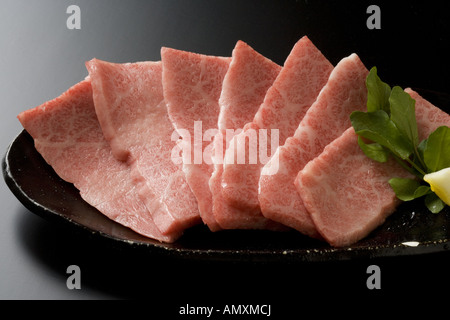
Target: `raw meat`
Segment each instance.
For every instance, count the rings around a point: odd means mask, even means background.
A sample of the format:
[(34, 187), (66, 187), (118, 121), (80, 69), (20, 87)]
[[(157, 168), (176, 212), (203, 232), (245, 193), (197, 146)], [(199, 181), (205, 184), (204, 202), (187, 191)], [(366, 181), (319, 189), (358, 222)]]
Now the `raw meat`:
[(392, 177), (411, 177), (411, 175), (392, 159), (387, 163), (379, 163), (368, 158), (361, 150), (357, 142), (357, 137), (351, 126), (344, 134), (326, 147), (321, 155), (307, 164), (299, 174), (295, 184), (306, 208), (311, 216), (317, 229), (326, 241), (333, 246), (338, 247), (349, 245), (359, 240), (384, 221), (387, 216), (394, 210), (399, 202), (387, 181)]
[(164, 100), (162, 84), (162, 62), (143, 62), (119, 64), (94, 59), (86, 63), (91, 79), (95, 109), (105, 137), (109, 141), (113, 153), (118, 160), (127, 160), (141, 199), (151, 213), (154, 221), (163, 234), (178, 234), (201, 221), (196, 200), (186, 181), (180, 164), (175, 164), (171, 158), (172, 149), (177, 145), (170, 139), (174, 129), (168, 117), (166, 104)]
[[(314, 237), (320, 237), (313, 222), (308, 214), (294, 185), (294, 181), (299, 171), (311, 160), (320, 154), (325, 146), (341, 135), (351, 124), (350, 119), (351, 112), (357, 110), (365, 110), (367, 99), (367, 91), (365, 83), (368, 71), (356, 54), (352, 54), (338, 63), (331, 74), (327, 83), (319, 95), (316, 101), (307, 112), (292, 137), (288, 138), (283, 146), (279, 147), (273, 157), (262, 170), (259, 185), (259, 198), (262, 212), (265, 217), (289, 226), (307, 235)], [(273, 174), (273, 166), (278, 166), (278, 171)]]
[(242, 129), (247, 123), (252, 121), (254, 117), (265, 97), (267, 90), (271, 87), (282, 67), (257, 52), (243, 41), (238, 41), (232, 53), (232, 59), (228, 70), (224, 78), (222, 89), (219, 101), (220, 109), (218, 124), (219, 130), (234, 129)]
[[(279, 225), (261, 215), (258, 197), (258, 185), (261, 168), (267, 159), (262, 160), (261, 156), (269, 157), (275, 151), (266, 143), (272, 140), (273, 134), (278, 134), (280, 145), (284, 144), (285, 139), (292, 135), (306, 112), (313, 103), (322, 88), (325, 84), (333, 68), (329, 62), (307, 37), (303, 37), (295, 45), (286, 60), (284, 66), (266, 95), (252, 122), (245, 125), (244, 131), (233, 138), (226, 152), (222, 182), (223, 189), (222, 193), (224, 202), (235, 209), (232, 214), (216, 215), (216, 219), (221, 227), (225, 229), (268, 228)], [(252, 163), (247, 158), (244, 164), (236, 164), (235, 155), (240, 154), (251, 155), (252, 151), (260, 154), (259, 161)], [(247, 148), (245, 140), (255, 132), (259, 135), (257, 144), (255, 143)], [(267, 152), (260, 153), (259, 147), (267, 147)], [(263, 129), (267, 129), (267, 139), (265, 139)], [(269, 129), (275, 129), (274, 133)], [(262, 137), (259, 133), (263, 133)]]
[(435, 130), (440, 126), (450, 126), (450, 115), (438, 108), (418, 94), (418, 93), (410, 88), (406, 88), (405, 91), (416, 101), (415, 105), (416, 111), (416, 120), (418, 128), (419, 134), (419, 139), (422, 140), (429, 136), (429, 134)]
[[(161, 53), (163, 68), (163, 90), (168, 109), (169, 117), (182, 140), (178, 144), (182, 153), (183, 163), (182, 167), (186, 176), (186, 180), (197, 199), (200, 215), (204, 223), (214, 230), (218, 228), (212, 213), (212, 196), (209, 186), (209, 180), (213, 172), (212, 155), (212, 139), (218, 131), (217, 125), (220, 108), (219, 103), (223, 80), (232, 58), (203, 55), (169, 48), (162, 48)], [(206, 144), (209, 140), (211, 145)]]
[[(332, 245), (338, 247), (350, 245), (363, 238), (384, 222), (387, 217), (393, 212), (399, 203), (392, 189), (388, 183), (389, 179), (395, 177), (413, 177), (394, 160), (390, 159), (387, 163), (380, 163), (367, 158), (358, 146), (356, 134), (351, 126), (343, 135), (326, 147), (321, 155), (307, 164), (303, 170), (299, 172), (295, 184), (303, 200), (304, 204), (311, 216), (317, 229), (326, 241)], [(416, 116), (420, 139), (423, 139), (438, 127), (443, 125), (450, 126), (450, 116), (427, 101), (410, 89), (405, 89), (416, 101)]]
[(95, 112), (90, 80), (85, 80), (72, 87), (59, 97), (33, 109), (20, 113), (18, 117), (23, 126), (34, 139), (36, 148), (47, 162), (61, 178), (74, 184), (83, 199), (109, 218), (145, 236), (165, 242), (174, 242), (181, 234), (162, 235), (154, 223), (151, 214), (140, 200), (130, 176), (130, 168), (126, 163), (119, 161), (113, 156), (110, 146), (104, 137)]
[(222, 196), (222, 182), (223, 160), (226, 149), (231, 138), (243, 128), (245, 124), (252, 121), (254, 116), (264, 99), (266, 93), (281, 70), (280, 66), (263, 56), (254, 50), (248, 45), (242, 41), (238, 41), (233, 51), (231, 63), (223, 82), (221, 95), (219, 100), (220, 110), (218, 125), (219, 132), (214, 138), (214, 170), (210, 179), (209, 184), (212, 195), (213, 203), (213, 215), (233, 214), (234, 209), (224, 202)]

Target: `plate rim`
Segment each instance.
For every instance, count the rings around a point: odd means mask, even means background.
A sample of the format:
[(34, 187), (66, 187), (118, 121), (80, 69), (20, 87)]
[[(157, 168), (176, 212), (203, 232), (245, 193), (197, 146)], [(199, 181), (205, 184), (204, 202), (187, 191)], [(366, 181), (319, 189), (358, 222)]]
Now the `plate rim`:
[[(14, 178), (10, 163), (11, 151), (15, 148), (20, 148), (20, 138), (24, 135), (29, 135), (24, 128), (10, 143), (2, 159), (2, 170), (4, 179), (9, 189), (24, 207), (33, 213), (45, 219), (65, 224), (90, 235), (101, 239), (105, 239), (109, 242), (144, 251), (145, 253), (172, 258), (203, 260), (209, 261), (256, 262), (299, 263), (345, 261), (355, 259), (395, 257), (428, 254), (450, 250), (450, 239), (423, 241), (417, 246), (410, 246), (399, 243), (389, 243), (372, 246), (360, 246), (312, 248), (278, 250), (259, 250), (237, 249), (228, 250), (220, 249), (214, 249), (184, 248), (176, 243), (167, 245), (151, 238), (149, 242), (125, 239), (90, 227), (72, 219), (61, 213), (46, 207), (29, 196)], [(116, 222), (111, 220), (112, 223), (119, 224)], [(244, 232), (249, 230), (239, 230)]]

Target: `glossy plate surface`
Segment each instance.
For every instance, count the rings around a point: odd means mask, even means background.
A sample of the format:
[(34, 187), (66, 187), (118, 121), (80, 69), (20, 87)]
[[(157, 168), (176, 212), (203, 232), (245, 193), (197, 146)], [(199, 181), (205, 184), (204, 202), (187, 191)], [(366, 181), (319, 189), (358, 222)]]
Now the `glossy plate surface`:
[[(8, 186), (21, 203), (31, 211), (45, 218), (58, 221), (89, 232), (106, 240), (106, 244), (120, 244), (131, 250), (141, 249), (144, 253), (156, 254), (174, 258), (209, 260), (279, 262), (297, 262), (330, 261), (364, 258), (422, 254), (450, 250), (450, 210), (447, 206), (440, 214), (430, 214), (421, 200), (404, 203), (387, 220), (383, 225), (371, 233), (368, 237), (349, 247), (343, 248), (332, 248), (327, 244), (304, 236), (296, 232), (276, 232), (252, 230), (229, 230), (212, 233), (204, 226), (199, 226), (189, 229), (176, 243), (166, 244), (146, 238), (112, 221), (82, 200), (74, 186), (60, 179), (35, 149), (32, 138), (26, 131), (22, 131), (10, 145), (3, 159), (3, 175)], [(424, 97), (447, 112), (450, 110), (450, 95), (417, 89)]]

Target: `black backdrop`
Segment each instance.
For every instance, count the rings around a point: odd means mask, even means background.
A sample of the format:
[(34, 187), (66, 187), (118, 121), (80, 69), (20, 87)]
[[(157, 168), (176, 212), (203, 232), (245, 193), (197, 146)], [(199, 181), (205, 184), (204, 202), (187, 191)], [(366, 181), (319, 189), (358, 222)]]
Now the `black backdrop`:
[[(382, 78), (389, 84), (422, 88), (449, 93), (447, 75), (450, 70), (447, 44), (450, 39), (450, 24), (447, 17), (450, 7), (448, 2), (436, 1), (298, 1), (176, 0), (146, 1), (137, 0), (125, 1), (55, 1), (45, 0), (36, 5), (22, 5), (33, 19), (37, 32), (30, 25), (30, 45), (25, 51), (10, 53), (22, 55), (26, 67), (27, 59), (44, 66), (22, 80), (26, 89), (32, 92), (35, 84), (41, 82), (31, 98), (35, 105), (55, 96), (85, 76), (84, 62), (94, 57), (115, 62), (159, 60), (161, 45), (207, 54), (230, 55), (237, 40), (243, 40), (257, 50), (281, 65), (295, 42), (304, 35), (308, 36), (333, 64), (352, 53), (357, 53), (368, 68), (376, 65)], [(303, 314), (308, 301), (346, 299), (354, 293), (371, 300), (391, 292), (398, 297), (406, 294), (416, 296), (425, 292), (438, 291), (447, 285), (448, 253), (384, 259), (358, 259), (351, 261), (305, 264), (268, 264), (245, 261), (239, 263), (166, 260), (108, 245), (102, 240), (95, 242), (84, 234), (69, 232), (56, 225), (39, 222), (32, 225), (24, 223), (21, 238), (27, 248), (41, 260), (44, 267), (64, 278), (66, 266), (76, 262), (83, 271), (83, 284), (119, 298), (143, 298), (150, 314), (157, 310), (175, 315), (181, 306), (187, 303), (198, 305), (242, 303), (273, 304), (272, 313)], [(81, 30), (66, 30), (64, 9), (70, 4), (78, 4), (81, 9)], [(367, 267), (372, 264), (380, 265), (382, 272), (382, 289), (377, 291), (366, 289)], [(381, 10), (381, 30), (369, 30), (365, 23), (370, 16), (366, 11), (370, 4), (377, 4)], [(20, 111), (33, 106), (15, 105)]]

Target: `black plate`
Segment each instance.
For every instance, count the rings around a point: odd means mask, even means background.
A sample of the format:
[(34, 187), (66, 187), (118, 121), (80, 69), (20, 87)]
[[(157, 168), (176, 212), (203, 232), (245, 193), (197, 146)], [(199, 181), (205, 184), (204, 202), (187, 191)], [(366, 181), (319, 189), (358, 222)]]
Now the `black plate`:
[[(35, 149), (32, 138), (26, 131), (22, 131), (10, 145), (3, 160), (3, 173), (6, 183), (17, 198), (31, 211), (45, 218), (62, 222), (89, 232), (106, 240), (108, 244), (120, 244), (131, 250), (140, 249), (145, 253), (158, 254), (174, 258), (238, 261), (289, 262), (331, 261), (338, 260), (420, 254), (444, 251), (450, 249), (450, 210), (447, 206), (440, 214), (430, 214), (420, 200), (402, 204), (392, 216), (381, 226), (364, 239), (351, 246), (343, 248), (332, 248), (327, 244), (304, 236), (297, 232), (274, 232), (258, 230), (229, 230), (212, 233), (204, 226), (199, 226), (189, 229), (175, 244), (166, 244), (146, 238), (107, 218), (94, 208), (82, 200), (74, 186), (60, 179)], [(450, 110), (450, 95), (422, 90), (418, 90), (423, 96), (446, 111)]]

